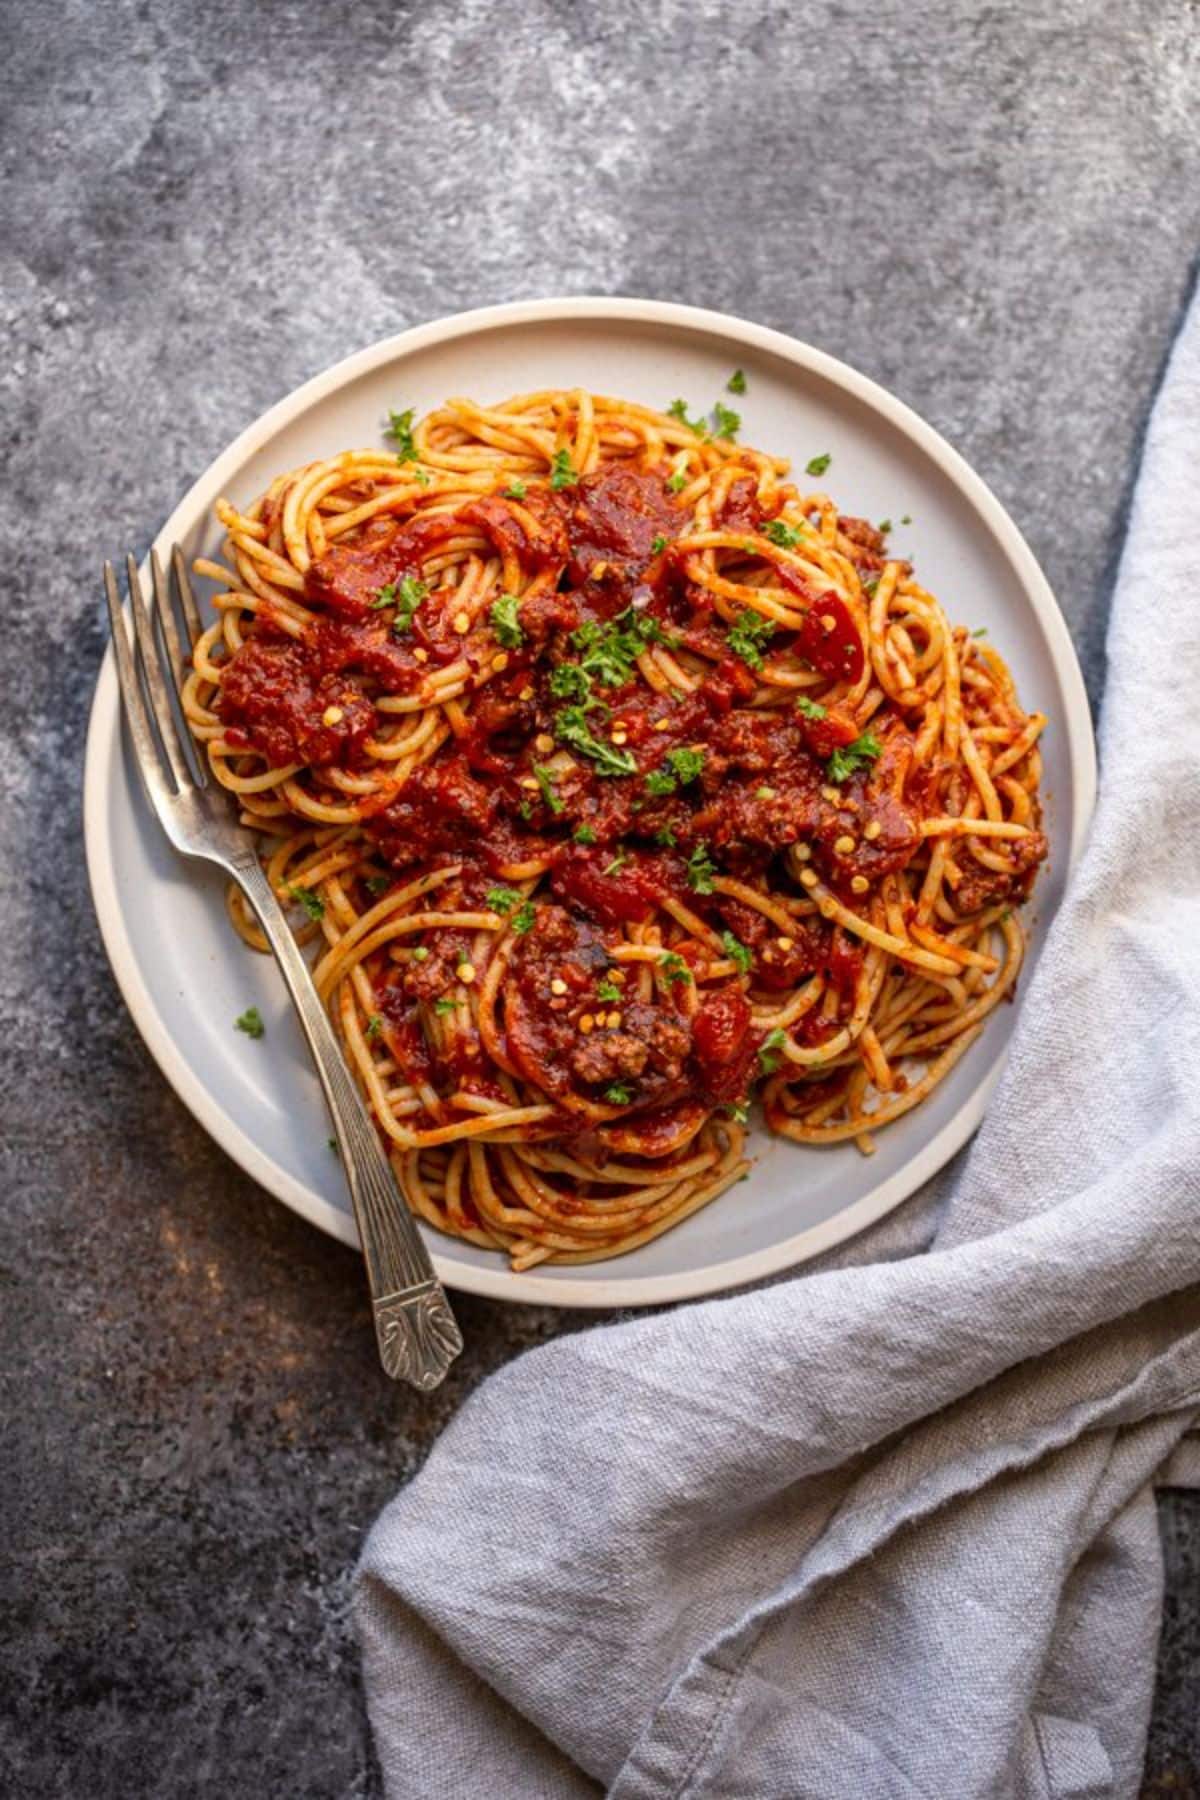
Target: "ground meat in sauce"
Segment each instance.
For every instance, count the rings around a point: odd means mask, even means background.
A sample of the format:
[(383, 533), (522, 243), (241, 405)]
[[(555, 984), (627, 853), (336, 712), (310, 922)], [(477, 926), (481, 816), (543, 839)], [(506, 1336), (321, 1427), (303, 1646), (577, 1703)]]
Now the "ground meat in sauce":
[(364, 745), (375, 729), (375, 708), (354, 682), (340, 674), (324, 673), (302, 644), (256, 637), (244, 643), (224, 673), (217, 710), (233, 747), (258, 749), (272, 767), (305, 762), (320, 766), (337, 762), (352, 766), (360, 762)]
[(953, 888), (953, 906), (961, 917), (1006, 900), (1020, 901), (1026, 897), (1031, 887), (1038, 867), (1048, 854), (1048, 841), (1042, 832), (1034, 832), (1027, 838), (1012, 841), (1008, 849), (1016, 867), (1015, 873), (992, 871), (977, 864), (970, 858), (963, 857), (966, 872), (957, 887)]

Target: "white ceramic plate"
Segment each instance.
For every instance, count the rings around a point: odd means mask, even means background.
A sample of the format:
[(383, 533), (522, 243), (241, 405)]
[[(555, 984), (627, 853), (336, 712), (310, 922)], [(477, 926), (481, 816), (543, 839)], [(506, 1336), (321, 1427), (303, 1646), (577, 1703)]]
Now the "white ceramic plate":
[[(912, 516), (891, 538), (955, 620), (986, 628), (1013, 668), (1023, 702), (1050, 715), (1044, 746), (1052, 857), (1038, 884), (1032, 951), (1035, 956), (1092, 813), (1095, 783), (1094, 745), (1084, 688), (1065, 624), (1029, 549), (989, 489), (931, 428), (885, 391), (830, 357), (777, 332), (689, 307), (627, 299), (565, 299), (492, 307), (414, 329), (365, 350), (301, 387), (249, 428), (198, 480), (156, 540), (161, 555), (177, 540), (190, 555), (215, 551), (222, 535), (211, 514), (219, 494), (247, 504), (280, 471), (352, 446), (377, 444), (388, 407), (428, 409), (454, 394), (494, 401), (539, 387), (576, 385), (661, 406), (680, 394), (696, 409), (712, 406), (734, 367), (745, 369), (742, 440), (791, 457), (797, 469), (820, 451), (833, 454), (827, 485), (846, 511), (871, 518)], [(87, 744), (85, 824), (91, 887), (108, 954), (134, 1020), (165, 1075), (201, 1123), (253, 1178), (309, 1220), (350, 1244), (357, 1235), (316, 1080), (272, 963), (243, 949), (226, 922), (218, 873), (174, 855), (148, 809), (121, 728), (111, 652), (98, 679)], [(866, 1159), (851, 1145), (811, 1150), (754, 1133), (755, 1168), (749, 1179), (657, 1241), (613, 1262), (513, 1275), (500, 1257), (429, 1232), (437, 1272), (450, 1286), (505, 1299), (571, 1306), (637, 1306), (706, 1294), (792, 1267), (856, 1233), (899, 1204), (951, 1156), (980, 1121), (1013, 1025), (1014, 1008), (1001, 1008), (979, 1041), (926, 1103), (881, 1134), (877, 1155)], [(255, 1043), (232, 1027), (251, 1003), (263, 1013), (267, 1036)]]

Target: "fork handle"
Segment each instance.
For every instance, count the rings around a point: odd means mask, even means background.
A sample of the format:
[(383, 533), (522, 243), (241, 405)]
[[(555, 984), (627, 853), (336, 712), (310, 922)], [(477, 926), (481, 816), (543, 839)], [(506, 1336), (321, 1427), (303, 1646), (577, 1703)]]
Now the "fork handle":
[(359, 1090), (350, 1073), (335, 1032), (277, 898), (253, 851), (232, 858), (226, 863), (258, 919), (285, 980), (310, 1048), (332, 1120), (350, 1191), (367, 1272), (380, 1355), (386, 1374), (428, 1392), (437, 1387), (463, 1346), (462, 1337), (415, 1220), (404, 1199)]

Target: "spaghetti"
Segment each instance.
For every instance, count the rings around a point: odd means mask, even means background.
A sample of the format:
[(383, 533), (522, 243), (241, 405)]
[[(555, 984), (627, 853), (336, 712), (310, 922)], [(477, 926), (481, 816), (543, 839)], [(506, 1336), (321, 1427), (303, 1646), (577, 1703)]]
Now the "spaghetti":
[[(787, 462), (737, 444), (732, 413), (701, 421), (582, 391), (545, 390), (489, 407), (455, 399), (422, 419), (393, 414), (395, 449), (350, 451), (280, 476), (246, 512), (220, 501), (227, 563), (197, 562), (218, 584), (216, 621), (196, 644), (184, 704), (215, 775), (262, 838), (270, 880), (316, 948), (315, 974), (413, 1209), (438, 1230), (508, 1253), (514, 1268), (606, 1258), (643, 1244), (704, 1206), (746, 1172), (746, 1107), (757, 1092), (772, 1131), (813, 1146), (850, 1138), (869, 1153), (875, 1133), (922, 1101), (962, 1056), (1017, 979), (1025, 939), (1017, 914), (1046, 852), (1039, 801), (1041, 715), (1025, 715), (997, 650), (948, 620), (879, 530), (787, 479)], [(230, 909), (244, 939), (266, 948), (237, 891)]]

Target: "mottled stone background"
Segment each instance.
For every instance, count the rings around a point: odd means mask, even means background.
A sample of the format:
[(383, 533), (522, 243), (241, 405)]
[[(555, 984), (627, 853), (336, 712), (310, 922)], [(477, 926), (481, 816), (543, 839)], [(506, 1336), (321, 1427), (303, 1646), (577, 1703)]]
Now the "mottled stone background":
[[(647, 294), (724, 308), (813, 340), (899, 392), (967, 454), (1018, 518), (1060, 595), (1098, 700), (1105, 612), (1141, 430), (1190, 278), (1200, 225), (1200, 12), (1186, 0), (939, 5), (925, 0), (487, 5), (485, 0), (240, 5), (4, 0), (2, 41), (4, 405), (2, 842), (0, 1369), (5, 1391), (0, 1469), (0, 1789), (9, 1794), (366, 1796), (376, 1792), (346, 1614), (349, 1573), (366, 1526), (473, 1384), (505, 1357), (561, 1327), (551, 1314), (464, 1301), (469, 1353), (432, 1402), (389, 1387), (377, 1371), (357, 1262), (253, 1187), (192, 1123), (142, 1049), (108, 974), (87, 895), (78, 817), (84, 723), (103, 640), (97, 572), (100, 557), (144, 546), (195, 475), (259, 410), (341, 355), (410, 323), (475, 304), (554, 292)], [(1196, 1794), (1200, 1780), (1200, 1497), (1164, 1501), (1169, 1596), (1146, 1792)]]

